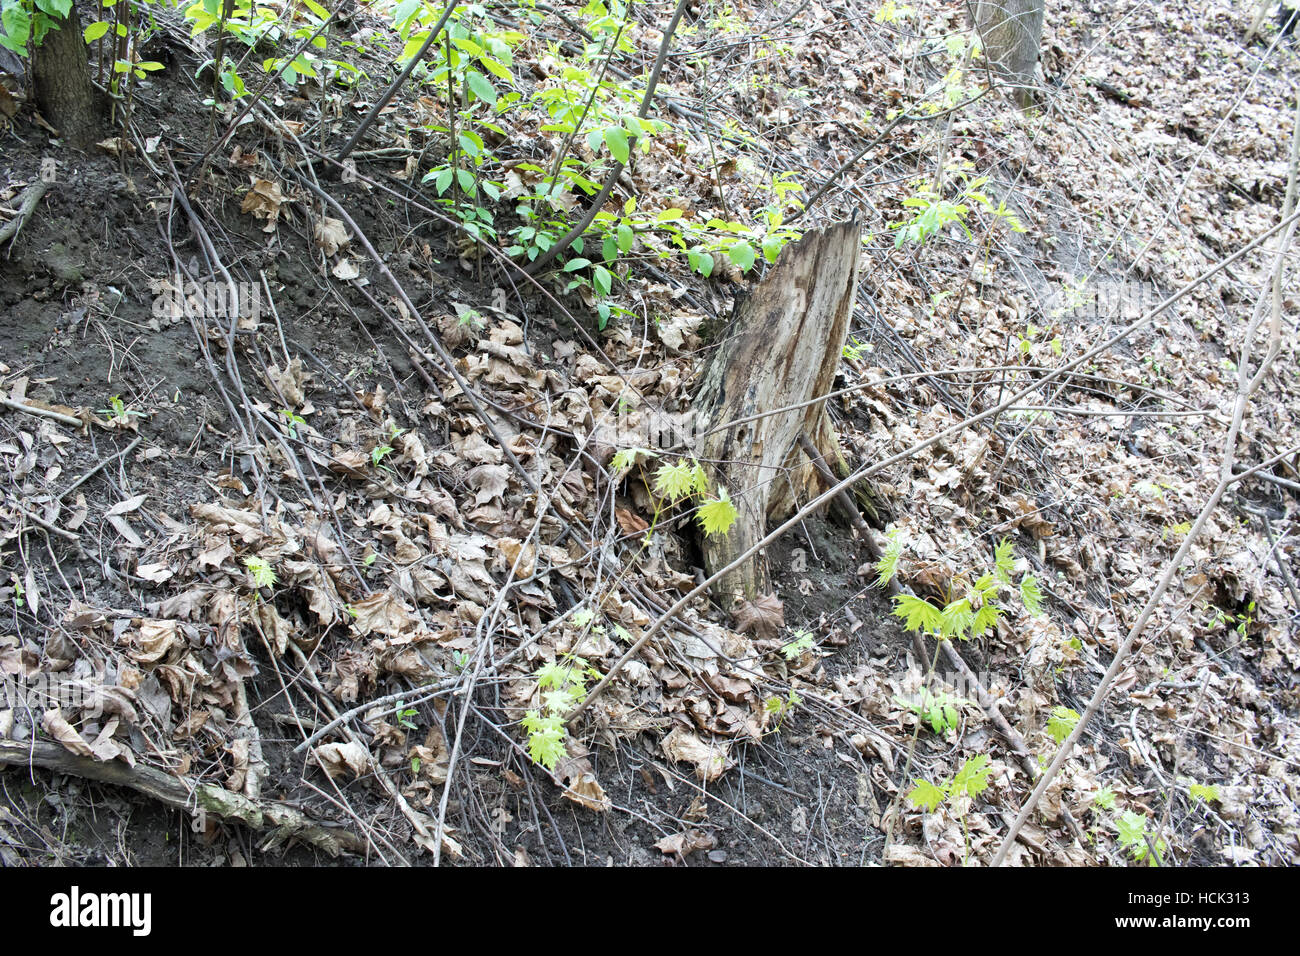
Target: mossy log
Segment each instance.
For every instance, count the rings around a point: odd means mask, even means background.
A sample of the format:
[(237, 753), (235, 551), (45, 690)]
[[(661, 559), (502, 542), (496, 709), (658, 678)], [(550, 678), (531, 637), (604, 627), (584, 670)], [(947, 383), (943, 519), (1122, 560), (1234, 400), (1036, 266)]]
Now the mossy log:
[[(841, 474), (847, 473), (824, 399), (832, 387), (853, 313), (858, 274), (860, 229), (856, 220), (810, 232), (783, 250), (778, 262), (739, 305), (733, 322), (705, 372), (694, 402), (703, 431), (695, 451), (710, 474), (712, 487), (725, 487), (739, 514), (728, 533), (706, 537), (703, 544), (705, 567), (710, 576), (748, 550), (764, 535), (767, 521), (787, 516), (799, 502), (820, 491), (817, 475), (796, 442), (802, 432)], [(757, 554), (718, 581), (714, 595), (728, 608), (739, 596), (752, 601), (771, 590), (763, 554)]]

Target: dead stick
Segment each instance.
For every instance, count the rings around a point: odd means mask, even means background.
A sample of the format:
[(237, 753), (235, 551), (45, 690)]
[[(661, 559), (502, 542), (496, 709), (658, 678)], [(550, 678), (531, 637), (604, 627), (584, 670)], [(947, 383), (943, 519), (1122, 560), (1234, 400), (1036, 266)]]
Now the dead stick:
[(100, 471), (105, 468), (108, 464), (116, 459), (124, 458), (128, 454), (143, 441), (144, 436), (138, 436), (124, 449), (108, 456), (94, 466), (74, 482), (64, 491), (57, 496), (57, 500), (62, 500)]
[(36, 416), (49, 418), (71, 427), (80, 428), (85, 424), (79, 419), (53, 410), (30, 405), (11, 399), (0, 397), (0, 404), (13, 410)]
[(25, 190), (20, 199), (17, 211), (13, 219), (0, 228), (0, 244), (11, 239), (16, 239), (17, 235), (48, 188), (48, 184), (43, 180), (39, 179)]
[(278, 830), (319, 848), (333, 856), (343, 852), (364, 853), (367, 845), (366, 841), (350, 831), (317, 823), (293, 808), (271, 802), (250, 800), (221, 787), (171, 775), (149, 766), (132, 766), (116, 760), (102, 761), (74, 754), (58, 744), (41, 741), (0, 740), (0, 765), (42, 768), (132, 789), (175, 809), (210, 813), (221, 818), (238, 820), (257, 830), (272, 825)]

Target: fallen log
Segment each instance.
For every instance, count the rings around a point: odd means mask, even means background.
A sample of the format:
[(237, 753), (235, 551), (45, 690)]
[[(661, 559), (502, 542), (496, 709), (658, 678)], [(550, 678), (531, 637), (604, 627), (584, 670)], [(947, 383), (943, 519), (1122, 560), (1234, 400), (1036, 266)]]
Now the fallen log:
[[(810, 232), (783, 250), (777, 263), (738, 306), (734, 320), (704, 374), (693, 403), (703, 432), (696, 449), (714, 491), (725, 487), (739, 515), (728, 533), (706, 536), (703, 545), (705, 568), (710, 575), (743, 554), (765, 535), (766, 520), (784, 518), (816, 485), (816, 472), (796, 444), (800, 433), (809, 435), (819, 454), (844, 474), (848, 474), (826, 406), (850, 324), (857, 285), (860, 227), (856, 220)], [(726, 608), (741, 598), (752, 602), (772, 589), (761, 553), (718, 580), (713, 594)]]
[(275, 801), (253, 800), (215, 785), (169, 774), (145, 765), (129, 765), (116, 760), (104, 761), (71, 753), (59, 744), (42, 741), (17, 741), (0, 739), (0, 766), (37, 767), (132, 789), (173, 809), (206, 814), (225, 820), (238, 820), (253, 829), (270, 831), (265, 849), (293, 838), (336, 856), (344, 852), (359, 854), (366, 852), (367, 840), (352, 831), (313, 820), (297, 809)]

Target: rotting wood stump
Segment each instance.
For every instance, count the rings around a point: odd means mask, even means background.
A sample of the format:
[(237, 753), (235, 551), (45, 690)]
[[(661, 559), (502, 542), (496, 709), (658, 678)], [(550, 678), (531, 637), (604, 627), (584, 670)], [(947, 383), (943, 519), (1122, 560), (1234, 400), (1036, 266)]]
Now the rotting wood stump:
[[(820, 491), (817, 474), (796, 443), (801, 432), (809, 435), (816, 448), (842, 475), (847, 472), (824, 400), (832, 386), (853, 313), (858, 273), (860, 226), (856, 220), (813, 231), (784, 249), (776, 265), (739, 305), (732, 325), (703, 376), (694, 404), (703, 431), (722, 425), (728, 426), (698, 439), (696, 455), (709, 472), (712, 487), (725, 486), (739, 514), (729, 533), (705, 537), (702, 547), (706, 570), (710, 576), (754, 546), (764, 536), (767, 520), (787, 517), (797, 503)], [(758, 553), (716, 582), (714, 594), (728, 608), (740, 597), (752, 602), (771, 591), (764, 556)]]

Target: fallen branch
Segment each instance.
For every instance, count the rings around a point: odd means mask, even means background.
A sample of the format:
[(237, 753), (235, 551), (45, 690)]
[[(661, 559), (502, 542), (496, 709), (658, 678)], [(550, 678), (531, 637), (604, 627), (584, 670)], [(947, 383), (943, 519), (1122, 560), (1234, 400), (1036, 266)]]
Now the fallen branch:
[(48, 188), (48, 184), (42, 179), (38, 179), (35, 183), (31, 184), (21, 195), (16, 214), (12, 219), (0, 228), (0, 244), (15, 238), (35, 209), (36, 206)]
[(36, 767), (131, 789), (175, 809), (214, 815), (222, 819), (239, 821), (256, 830), (272, 830), (269, 845), (275, 845), (292, 837), (337, 857), (342, 852), (365, 853), (368, 842), (350, 831), (315, 822), (299, 811), (270, 801), (254, 801), (218, 786), (198, 782), (190, 778), (173, 776), (151, 767), (140, 765), (134, 767), (118, 761), (102, 761), (73, 754), (58, 744), (40, 741), (28, 742), (0, 740), (0, 765)]
[[(0, 397), (0, 406), (6, 407), (12, 410), (36, 416), (49, 418), (70, 427), (79, 428), (83, 427), (85, 423), (80, 419), (51, 409), (30, 405), (8, 398)], [(0, 237), (1, 242), (4, 237)]]

